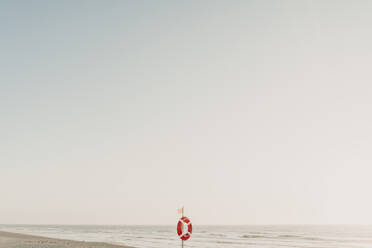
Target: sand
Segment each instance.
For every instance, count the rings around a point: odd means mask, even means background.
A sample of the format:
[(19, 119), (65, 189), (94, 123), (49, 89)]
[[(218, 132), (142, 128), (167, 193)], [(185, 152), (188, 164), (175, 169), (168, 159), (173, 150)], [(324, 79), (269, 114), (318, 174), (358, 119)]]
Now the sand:
[(57, 239), (30, 235), (15, 233), (6, 232), (0, 231), (0, 248), (130, 248), (130, 247), (111, 244), (98, 242), (83, 242), (67, 240)]

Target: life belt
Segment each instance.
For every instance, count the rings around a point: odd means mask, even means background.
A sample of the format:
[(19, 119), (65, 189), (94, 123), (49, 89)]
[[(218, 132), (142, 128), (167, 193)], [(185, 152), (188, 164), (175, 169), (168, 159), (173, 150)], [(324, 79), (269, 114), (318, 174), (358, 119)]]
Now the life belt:
[(182, 217), (179, 221), (177, 225), (177, 232), (179, 236), (182, 240), (188, 240), (190, 237), (192, 233), (192, 224), (190, 220), (186, 217)]

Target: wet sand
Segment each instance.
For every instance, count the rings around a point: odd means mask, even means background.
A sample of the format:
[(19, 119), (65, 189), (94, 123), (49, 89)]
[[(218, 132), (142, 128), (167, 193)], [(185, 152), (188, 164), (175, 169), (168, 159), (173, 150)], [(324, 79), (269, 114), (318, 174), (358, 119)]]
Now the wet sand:
[(23, 234), (6, 232), (0, 231), (0, 248), (129, 248), (131, 247), (98, 242), (85, 242), (66, 240), (50, 238), (43, 237)]

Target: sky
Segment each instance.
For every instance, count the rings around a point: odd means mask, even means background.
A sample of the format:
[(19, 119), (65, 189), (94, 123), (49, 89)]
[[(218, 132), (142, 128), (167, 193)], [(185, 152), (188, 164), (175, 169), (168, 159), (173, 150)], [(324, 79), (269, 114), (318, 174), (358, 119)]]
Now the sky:
[(179, 217), (176, 210), (182, 205), (194, 224), (233, 225), (278, 224), (372, 224), (371, 174), (372, 106), (371, 43), (372, 1), (287, 1), (161, 1), (16, 1), (0, 2), (0, 224), (119, 224), (174, 225)]

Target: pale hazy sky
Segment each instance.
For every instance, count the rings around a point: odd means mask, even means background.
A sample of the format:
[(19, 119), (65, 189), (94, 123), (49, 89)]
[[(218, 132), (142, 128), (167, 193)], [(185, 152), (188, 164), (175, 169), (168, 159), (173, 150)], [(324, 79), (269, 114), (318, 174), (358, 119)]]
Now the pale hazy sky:
[(1, 1), (0, 9), (0, 223), (75, 224), (176, 224), (176, 209), (184, 204), (194, 224), (301, 224), (372, 223), (372, 115), (372, 1), (365, 1), (77, 1)]

